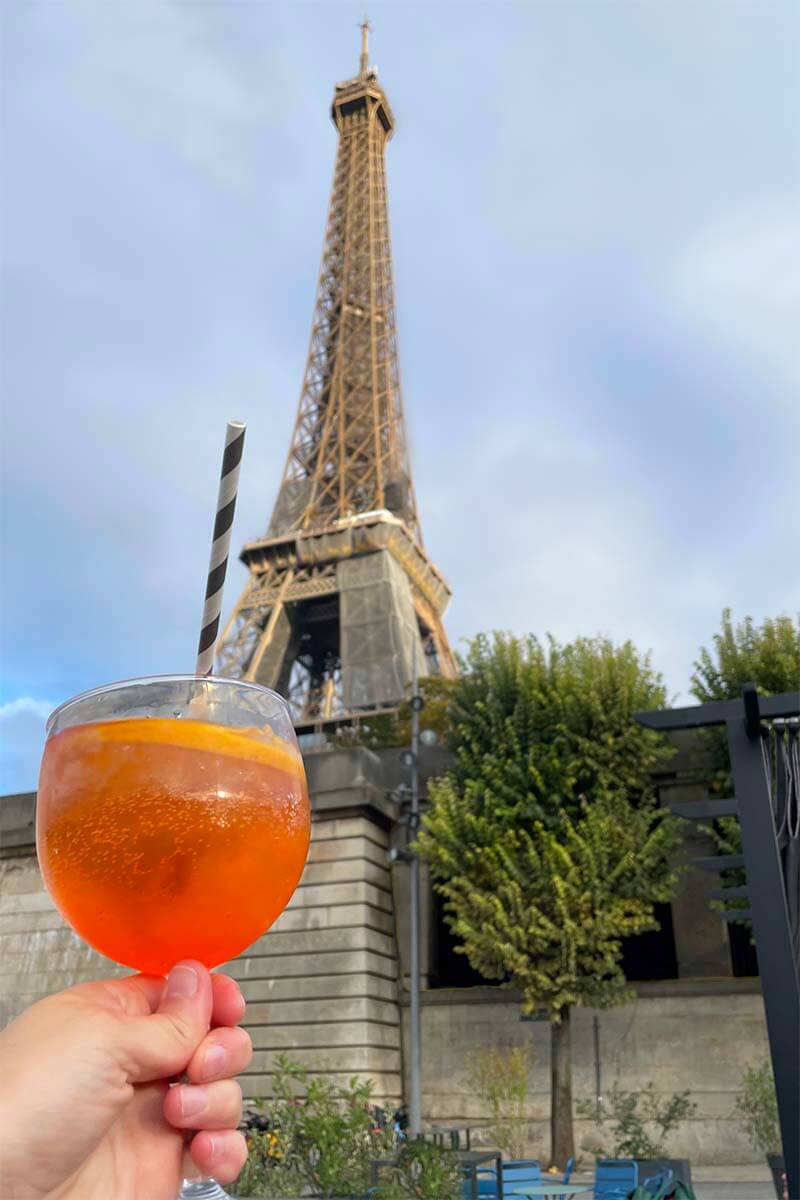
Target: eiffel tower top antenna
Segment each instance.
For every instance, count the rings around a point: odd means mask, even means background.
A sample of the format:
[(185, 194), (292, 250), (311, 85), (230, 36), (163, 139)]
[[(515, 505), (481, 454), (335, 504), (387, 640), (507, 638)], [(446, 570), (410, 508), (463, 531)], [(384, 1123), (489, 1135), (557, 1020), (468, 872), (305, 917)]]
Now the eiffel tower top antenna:
[(368, 73), (369, 65), (368, 35), (372, 28), (369, 23), (366, 14), (360, 24), (361, 34), (361, 48), (359, 72), (360, 79), (366, 78)]

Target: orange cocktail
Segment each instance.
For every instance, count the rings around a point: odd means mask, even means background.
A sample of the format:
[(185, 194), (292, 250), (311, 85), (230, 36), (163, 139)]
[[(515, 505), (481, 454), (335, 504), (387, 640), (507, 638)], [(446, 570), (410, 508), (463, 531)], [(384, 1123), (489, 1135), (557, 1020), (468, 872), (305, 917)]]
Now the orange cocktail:
[(188, 716), (131, 716), (73, 724), (51, 734), (44, 755), (38, 795), (37, 836), (40, 862), (47, 887), (64, 917), (87, 942), (114, 960), (145, 972), (163, 974), (180, 958), (196, 958), (211, 968), (238, 955), (273, 923), (291, 897), (305, 865), (311, 827), (303, 763), (292, 739), (278, 737), (270, 726), (234, 727)]

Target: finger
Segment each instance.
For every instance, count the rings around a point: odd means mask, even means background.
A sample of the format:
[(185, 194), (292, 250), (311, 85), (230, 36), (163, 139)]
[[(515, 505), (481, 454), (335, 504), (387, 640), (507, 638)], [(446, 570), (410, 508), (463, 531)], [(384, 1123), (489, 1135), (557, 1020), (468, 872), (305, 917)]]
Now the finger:
[(193, 1138), (190, 1146), (192, 1158), (201, 1170), (223, 1184), (233, 1182), (240, 1173), (247, 1158), (247, 1147), (243, 1135), (235, 1130), (230, 1129), (211, 1133), (205, 1130), (201, 1131)]
[(96, 981), (78, 986), (74, 992), (102, 989), (103, 993), (127, 1016), (144, 1016), (156, 1011), (167, 982), (163, 977), (140, 975), (133, 975), (119, 979)]
[(209, 971), (199, 962), (188, 960), (174, 966), (169, 974), (156, 1011), (148, 1016), (133, 1018), (122, 1023), (120, 1046), (131, 1082), (141, 1083), (158, 1078), (167, 1078), (183, 1071), (209, 1030), (212, 1004), (212, 986)]
[(242, 1093), (239, 1084), (233, 1080), (227, 1079), (200, 1086), (180, 1084), (169, 1089), (164, 1098), (164, 1114), (168, 1122), (178, 1129), (228, 1130), (238, 1127), (242, 1114)]
[[(140, 1015), (157, 1011), (166, 983), (165, 977), (140, 975), (127, 976), (124, 980), (107, 981), (107, 985), (115, 990), (118, 1000), (130, 1015)], [(211, 977), (212, 985), (212, 1027), (237, 1025), (244, 1014), (246, 1005), (238, 983), (230, 977), (214, 973)]]
[(212, 1027), (237, 1025), (244, 1015), (245, 1007), (245, 1002), (238, 983), (229, 976), (215, 974), (211, 976), (213, 1001), (212, 1018)]
[(210, 1032), (203, 1040), (187, 1066), (186, 1073), (191, 1084), (199, 1084), (236, 1075), (245, 1070), (252, 1058), (252, 1042), (248, 1032), (238, 1027), (233, 1028), (223, 1027)]

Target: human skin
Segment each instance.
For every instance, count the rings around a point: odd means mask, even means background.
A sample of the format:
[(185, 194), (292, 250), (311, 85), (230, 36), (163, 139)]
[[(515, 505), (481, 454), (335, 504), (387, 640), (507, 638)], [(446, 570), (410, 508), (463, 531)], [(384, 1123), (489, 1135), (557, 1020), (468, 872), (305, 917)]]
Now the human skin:
[[(243, 1136), (237, 1131), (242, 1105), (241, 1089), (233, 1077), (248, 1065), (253, 1051), (248, 1034), (238, 1026), (246, 1007), (237, 983), (228, 977), (210, 974), (200, 962), (186, 961), (173, 968), (166, 979), (142, 976), (83, 984), (39, 1001), (13, 1021), (0, 1036), (0, 1197), (11, 1200), (175, 1200), (189, 1161), (198, 1176), (207, 1174), (226, 1184), (238, 1176), (247, 1154)], [(186, 1082), (169, 1085), (178, 1076)]]

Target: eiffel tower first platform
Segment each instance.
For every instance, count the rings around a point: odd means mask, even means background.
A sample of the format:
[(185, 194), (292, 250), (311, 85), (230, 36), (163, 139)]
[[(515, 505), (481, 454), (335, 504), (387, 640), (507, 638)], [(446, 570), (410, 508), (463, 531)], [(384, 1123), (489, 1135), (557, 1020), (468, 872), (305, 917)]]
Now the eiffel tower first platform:
[(221, 639), (215, 672), (256, 681), (288, 697), (297, 729), (322, 727), (396, 708), (407, 694), (416, 654), (419, 673), (453, 675), (454, 662), (441, 619), (451, 594), (445, 581), (424, 550), (407, 449), (400, 384), (384, 152), (394, 129), (394, 117), (375, 70), (368, 65), (367, 24), (363, 24), (359, 75), (336, 86), (331, 112), (339, 140), (310, 342), (298, 410), (284, 474), (266, 536), (243, 547), (241, 558), (251, 573)]

